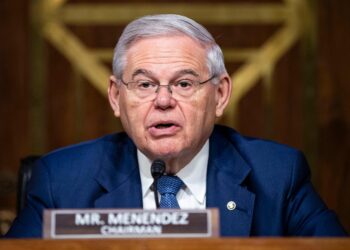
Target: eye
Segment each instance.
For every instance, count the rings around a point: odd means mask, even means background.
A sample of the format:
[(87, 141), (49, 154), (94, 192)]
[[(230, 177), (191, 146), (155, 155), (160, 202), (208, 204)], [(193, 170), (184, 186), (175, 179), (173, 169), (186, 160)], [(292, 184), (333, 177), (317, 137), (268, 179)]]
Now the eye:
[(156, 87), (156, 84), (154, 82), (146, 80), (142, 80), (135, 82), (137, 83), (136, 87), (139, 89), (144, 90), (151, 89)]
[(181, 80), (177, 81), (174, 85), (174, 87), (184, 89), (188, 89), (192, 87), (193, 87), (193, 81), (186, 79)]

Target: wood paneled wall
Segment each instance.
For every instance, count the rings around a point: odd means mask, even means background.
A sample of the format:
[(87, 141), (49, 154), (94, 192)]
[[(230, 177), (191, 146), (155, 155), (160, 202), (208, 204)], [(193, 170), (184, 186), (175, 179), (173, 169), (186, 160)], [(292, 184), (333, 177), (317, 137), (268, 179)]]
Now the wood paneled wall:
[[(272, 77), (273, 89), (270, 109), (265, 104), (263, 83), (258, 84), (240, 103), (238, 129), (243, 134), (268, 138), (308, 151), (306, 136), (316, 135), (312, 151), (316, 152), (312, 167), (316, 188), (329, 206), (336, 210), (346, 228), (350, 231), (350, 147), (350, 94), (350, 73), (347, 60), (350, 56), (350, 20), (348, 16), (350, 2), (346, 0), (316, 0), (315, 8), (317, 15), (316, 46), (310, 54), (304, 54), (305, 44), (296, 43), (278, 63)], [(30, 52), (36, 50), (31, 37), (32, 31), (29, 20), (29, 1), (15, 0), (3, 0), (0, 4), (1, 23), (0, 59), (0, 210), (15, 210), (15, 180), (20, 158), (35, 153), (45, 153), (52, 149), (120, 130), (120, 123), (113, 116), (106, 99), (82, 78), (63, 56), (49, 44), (44, 41), (41, 53), (45, 54), (46, 64), (37, 67)], [(209, 26), (210, 31), (216, 35), (220, 44), (234, 42), (237, 46), (252, 45), (264, 40), (275, 27), (271, 26), (264, 29), (255, 26), (231, 28)], [(70, 27), (91, 46), (113, 46), (120, 32), (122, 27)], [(45, 83), (40, 91), (45, 97), (45, 104), (40, 106), (44, 112), (36, 121), (32, 110), (39, 105), (29, 79), (38, 79), (40, 75)], [(310, 113), (305, 104), (305, 97), (314, 95), (314, 102), (308, 105), (314, 105), (316, 112)], [(313, 89), (305, 88), (305, 70), (312, 72), (311, 79)], [(46, 139), (40, 147), (35, 147), (34, 130)], [(312, 117), (313, 125), (312, 130), (305, 130), (308, 117)], [(240, 65), (230, 64), (227, 68), (232, 71)], [(46, 67), (48, 73), (42, 76), (41, 67)]]
[(16, 178), (15, 176), (20, 158), (30, 153), (29, 143), (28, 118), (28, 106), (29, 98), (28, 94), (29, 88), (29, 77), (28, 66), (30, 62), (28, 56), (29, 52), (28, 31), (28, 5), (27, 1), (14, 1), (6, 0), (0, 2), (0, 15), (2, 20), (0, 23), (0, 86), (0, 184), (2, 188), (0, 192), (0, 209), (9, 208), (14, 209), (15, 203), (15, 196), (14, 191)]
[(350, 2), (346, 0), (321, 0), (319, 3), (318, 48), (317, 73), (318, 78), (317, 85), (317, 107), (318, 121), (317, 128), (319, 136), (317, 170), (318, 178), (317, 183), (317, 187), (323, 197), (329, 206), (336, 210), (350, 233), (350, 133), (350, 72), (348, 63), (350, 56), (350, 20), (349, 16)]

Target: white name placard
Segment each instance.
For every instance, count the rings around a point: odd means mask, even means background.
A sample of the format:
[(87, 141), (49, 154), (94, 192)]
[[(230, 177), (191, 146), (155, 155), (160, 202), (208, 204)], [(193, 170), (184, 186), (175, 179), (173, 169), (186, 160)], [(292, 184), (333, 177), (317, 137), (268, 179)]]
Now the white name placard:
[(196, 210), (184, 210), (162, 209), (157, 210), (125, 209), (60, 209), (56, 210), (44, 210), (43, 238), (61, 239), (84, 238), (130, 238), (134, 237), (141, 238), (148, 238), (153, 237), (157, 238), (166, 237), (214, 237), (218, 236), (218, 209)]

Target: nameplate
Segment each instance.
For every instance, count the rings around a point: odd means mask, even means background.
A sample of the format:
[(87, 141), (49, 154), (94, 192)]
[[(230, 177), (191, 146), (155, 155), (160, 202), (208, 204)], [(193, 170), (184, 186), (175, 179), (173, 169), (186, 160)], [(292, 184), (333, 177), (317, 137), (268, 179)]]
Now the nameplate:
[(70, 210), (64, 209), (58, 210), (44, 210), (43, 238), (59, 239), (100, 238), (130, 238), (134, 237), (141, 238), (172, 238), (177, 237), (181, 238), (192, 237), (216, 237), (219, 235), (218, 230), (218, 209), (196, 210), (177, 210), (167, 209), (151, 210), (131, 209), (127, 210), (113, 209), (74, 209)]

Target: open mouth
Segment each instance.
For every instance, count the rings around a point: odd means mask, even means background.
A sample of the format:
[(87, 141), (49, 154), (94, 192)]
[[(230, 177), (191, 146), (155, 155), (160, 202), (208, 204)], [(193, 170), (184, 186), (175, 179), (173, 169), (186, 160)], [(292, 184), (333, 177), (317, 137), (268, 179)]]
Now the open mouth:
[(181, 129), (179, 125), (174, 122), (170, 121), (161, 121), (157, 123), (155, 123), (149, 127), (149, 131), (151, 135), (156, 137), (171, 136), (175, 135), (180, 129)]
[(171, 123), (166, 123), (162, 124), (157, 124), (155, 127), (158, 129), (164, 129), (169, 128), (173, 126), (175, 126), (175, 124)]

